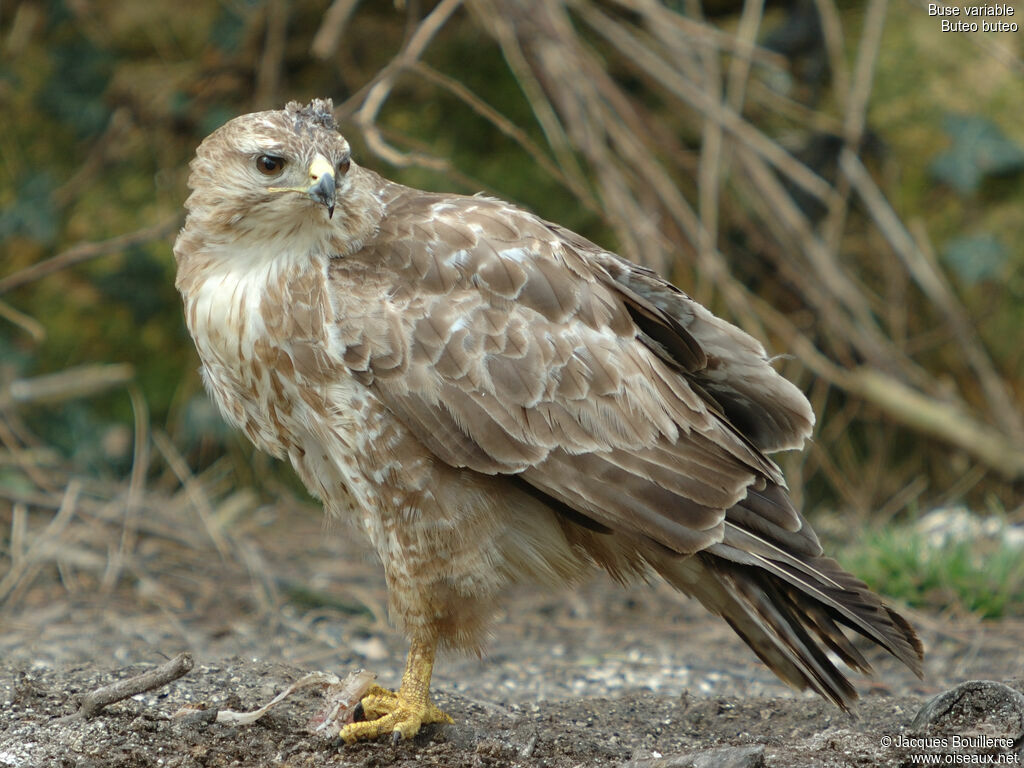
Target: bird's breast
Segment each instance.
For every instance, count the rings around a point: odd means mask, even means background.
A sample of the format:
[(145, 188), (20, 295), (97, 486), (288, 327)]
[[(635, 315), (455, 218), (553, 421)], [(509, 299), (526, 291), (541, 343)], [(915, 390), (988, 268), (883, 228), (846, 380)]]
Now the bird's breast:
[(202, 362), (203, 378), (210, 394), (228, 421), (246, 433), (256, 446), (280, 459), (288, 458), (312, 494), (323, 500), (331, 513), (341, 514), (354, 505), (358, 513), (387, 504), (403, 490), (417, 491), (425, 480), (409, 453), (409, 437), (371, 390), (353, 376), (346, 362), (346, 351), (362, 342), (380, 322), (365, 317), (375, 314), (369, 302), (331, 300), (326, 264), (304, 263), (257, 265), (243, 269), (223, 269), (194, 284), (185, 296), (186, 320)]
[(228, 421), (243, 430), (258, 447), (280, 458), (287, 454), (297, 438), (297, 419), (313, 418), (312, 411), (330, 409), (326, 392), (342, 371), (341, 362), (332, 355), (328, 332), (333, 316), (326, 292), (326, 266), (307, 256), (304, 261), (288, 259), (223, 264), (192, 285), (185, 297), (186, 321), (200, 357), (206, 386)]

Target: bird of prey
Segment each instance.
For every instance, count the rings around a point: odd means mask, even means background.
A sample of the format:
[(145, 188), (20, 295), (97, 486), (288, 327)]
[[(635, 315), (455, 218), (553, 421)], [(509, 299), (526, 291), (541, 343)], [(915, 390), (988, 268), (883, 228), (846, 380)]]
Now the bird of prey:
[(428, 697), (436, 647), (479, 651), (499, 594), (511, 582), (570, 585), (601, 568), (623, 583), (657, 574), (725, 620), (780, 678), (798, 688), (811, 688), (846, 710), (857, 693), (832, 659), (864, 672), (871, 666), (843, 628), (866, 637), (921, 674), (922, 646), (908, 622), (823, 552), (812, 528), (790, 501), (781, 471), (767, 453), (800, 447), (813, 430), (814, 414), (802, 393), (773, 369), (761, 344), (658, 276), (533, 213), (494, 198), (429, 192), (402, 186), (356, 164), (336, 124), (329, 99), (234, 118), (203, 141), (191, 166), (187, 220), (175, 244), (178, 287), (209, 391), (225, 416), (263, 450), (289, 461), (330, 515), (353, 518), (377, 551), (386, 574), (390, 614), (411, 640), (406, 667), (397, 692), (374, 686), (361, 702), (361, 719), (342, 728), (345, 742), (381, 737), (410, 738), (426, 723), (452, 721)]

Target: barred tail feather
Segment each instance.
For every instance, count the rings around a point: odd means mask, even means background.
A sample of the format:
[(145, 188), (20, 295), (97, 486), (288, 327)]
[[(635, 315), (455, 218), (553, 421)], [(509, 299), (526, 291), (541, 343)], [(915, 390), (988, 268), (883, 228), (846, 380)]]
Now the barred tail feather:
[(805, 558), (800, 569), (790, 568), (768, 561), (768, 567), (737, 562), (706, 552), (690, 558), (663, 562), (656, 566), (661, 575), (682, 591), (697, 598), (708, 610), (722, 617), (777, 676), (799, 690), (810, 688), (847, 712), (858, 696), (854, 687), (825, 652), (831, 650), (850, 668), (870, 675), (872, 667), (843, 631), (840, 624), (875, 642), (906, 665), (920, 678), (923, 649), (919, 640), (906, 620), (887, 606), (861, 582), (841, 568), (834, 560), (820, 557)]

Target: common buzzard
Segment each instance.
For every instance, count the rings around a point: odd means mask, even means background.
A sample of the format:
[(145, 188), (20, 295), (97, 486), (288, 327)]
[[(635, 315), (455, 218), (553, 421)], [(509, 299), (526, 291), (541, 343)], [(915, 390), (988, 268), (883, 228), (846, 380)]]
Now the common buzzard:
[(437, 644), (479, 650), (500, 591), (514, 581), (566, 586), (601, 568), (622, 582), (657, 574), (723, 618), (782, 680), (848, 707), (857, 693), (825, 652), (864, 672), (870, 665), (840, 627), (865, 635), (920, 674), (923, 647), (907, 622), (822, 551), (814, 532), (787, 496), (784, 478), (768, 453), (801, 447), (815, 421), (806, 397), (772, 368), (761, 344), (658, 276), (539, 216), (494, 198), (427, 192), (395, 184), (353, 162), (327, 99), (234, 118), (203, 141), (191, 166), (187, 221), (176, 242), (177, 280), (207, 386), (226, 418), (262, 449), (289, 462), (331, 515), (356, 519), (376, 549), (385, 568), (392, 616), (412, 642), (399, 691), (374, 687), (362, 702), (363, 720), (343, 727), (343, 740), (413, 737), (423, 723), (451, 721), (428, 697)]

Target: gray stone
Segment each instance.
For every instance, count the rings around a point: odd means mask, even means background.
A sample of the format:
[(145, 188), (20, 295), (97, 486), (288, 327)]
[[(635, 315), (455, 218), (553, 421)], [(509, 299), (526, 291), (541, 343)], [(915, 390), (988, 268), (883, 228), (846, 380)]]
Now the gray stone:
[(932, 698), (921, 709), (910, 726), (911, 730), (940, 729), (974, 730), (980, 728), (989, 732), (1000, 731), (1002, 735), (1017, 739), (1024, 731), (1024, 695), (1005, 684), (993, 681), (980, 680), (965, 682)]
[(721, 747), (692, 751), (671, 756), (657, 758), (633, 760), (623, 764), (621, 768), (764, 768), (764, 744), (738, 747)]

